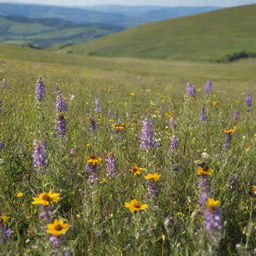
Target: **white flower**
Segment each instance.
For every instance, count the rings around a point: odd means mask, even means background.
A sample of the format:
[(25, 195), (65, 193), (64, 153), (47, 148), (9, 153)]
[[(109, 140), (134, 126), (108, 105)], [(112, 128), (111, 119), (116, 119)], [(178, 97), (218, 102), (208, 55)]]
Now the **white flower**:
[(204, 151), (201, 155), (202, 158), (204, 159), (208, 159), (209, 157), (209, 155), (205, 152)]

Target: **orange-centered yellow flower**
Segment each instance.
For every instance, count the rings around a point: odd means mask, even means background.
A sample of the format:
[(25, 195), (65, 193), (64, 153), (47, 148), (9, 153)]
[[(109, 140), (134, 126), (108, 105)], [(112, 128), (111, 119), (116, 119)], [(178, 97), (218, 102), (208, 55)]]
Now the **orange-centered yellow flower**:
[(49, 192), (49, 193), (44, 192), (44, 193), (39, 194), (39, 196), (37, 197), (33, 197), (34, 202), (33, 200), (32, 204), (38, 205), (42, 205), (46, 206), (59, 201), (60, 199), (60, 194), (58, 193)]
[(256, 185), (253, 185), (252, 188), (252, 192), (255, 196), (256, 194)]
[(10, 217), (6, 216), (0, 216), (0, 225), (7, 222), (8, 221)]
[(140, 167), (135, 164), (134, 163), (134, 167), (131, 169), (129, 170), (136, 176), (140, 175), (143, 169), (143, 168)]
[(69, 225), (64, 223), (62, 220), (56, 220), (58, 219), (54, 220), (54, 222), (47, 225), (47, 232), (55, 236), (61, 236), (61, 235), (66, 233), (69, 229)]
[(207, 205), (206, 206), (209, 211), (214, 211), (217, 207), (218, 209), (219, 204), (220, 206), (220, 201), (218, 200), (216, 200), (212, 198), (208, 198), (207, 203)]
[(197, 174), (200, 175), (212, 175), (213, 172), (214, 171), (208, 168), (200, 168), (197, 170)]
[(135, 200), (131, 200), (131, 202), (125, 202), (125, 205), (124, 206), (130, 210), (130, 212), (134, 213), (132, 212), (134, 212), (143, 210), (148, 208), (148, 205), (146, 204), (141, 204), (139, 201)]
[(157, 182), (161, 176), (160, 174), (156, 173), (151, 173), (147, 174), (146, 176), (144, 176), (146, 180), (151, 181)]
[(102, 158), (100, 157), (98, 157), (94, 154), (92, 154), (88, 156), (87, 162), (93, 165), (95, 165), (99, 164), (102, 160)]
[(112, 127), (113, 129), (118, 130), (123, 130), (126, 126), (127, 125), (123, 123), (119, 123), (117, 124), (113, 124)]
[(224, 129), (224, 133), (231, 134), (236, 130), (233, 128), (231, 129)]

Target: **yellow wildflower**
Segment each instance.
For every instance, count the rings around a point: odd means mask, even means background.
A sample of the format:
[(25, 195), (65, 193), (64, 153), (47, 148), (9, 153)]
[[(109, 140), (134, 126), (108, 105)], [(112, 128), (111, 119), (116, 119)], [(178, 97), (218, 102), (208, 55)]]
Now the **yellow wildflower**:
[(17, 195), (15, 196), (19, 198), (24, 196), (24, 194), (25, 193), (19, 192), (16, 194)]
[(131, 200), (131, 202), (125, 202), (125, 205), (124, 206), (130, 210), (130, 212), (134, 213), (132, 212), (134, 212), (143, 210), (148, 208), (148, 205), (146, 204), (141, 204), (139, 201), (135, 200)]
[(213, 171), (214, 170), (212, 170), (207, 167), (208, 168), (200, 168), (197, 170), (197, 174), (200, 175), (212, 175)]
[(5, 223), (9, 220), (10, 217), (6, 216), (0, 216), (0, 224)]
[(206, 204), (208, 210), (213, 211), (220, 205), (220, 201), (218, 200), (216, 200), (212, 198), (208, 198), (207, 202), (207, 206)]
[(151, 181), (157, 182), (158, 180), (161, 176), (160, 174), (156, 173), (151, 173), (147, 174), (146, 176), (144, 176), (146, 180)]
[(144, 170), (144, 169), (140, 167), (135, 164), (134, 163), (134, 167), (131, 169), (129, 170), (136, 176), (137, 176), (141, 174), (142, 170)]
[(112, 128), (116, 130), (120, 130), (119, 131), (124, 129), (126, 125), (127, 124), (121, 123), (117, 123), (119, 124), (112, 124)]
[(39, 194), (39, 196), (37, 197), (33, 197), (34, 202), (33, 200), (32, 204), (38, 205), (42, 205), (46, 206), (59, 201), (60, 199), (60, 194), (58, 193), (49, 192), (49, 193), (44, 192), (44, 193)]
[(256, 194), (256, 185), (253, 185), (252, 188), (252, 192), (255, 196)]
[(54, 220), (54, 222), (47, 225), (47, 232), (55, 236), (60, 236), (65, 233), (69, 230), (69, 225), (64, 223), (62, 220), (56, 220), (58, 219)]
[(93, 165), (95, 165), (99, 164), (102, 160), (102, 158), (100, 157), (98, 157), (94, 154), (92, 154), (88, 156), (87, 162)]
[(218, 101), (214, 101), (213, 100), (212, 105), (215, 106), (219, 105), (220, 102)]
[(230, 134), (234, 133), (235, 129), (233, 128), (229, 129), (224, 129), (224, 133)]
[(134, 92), (130, 92), (129, 95), (131, 96), (135, 96), (135, 93)]

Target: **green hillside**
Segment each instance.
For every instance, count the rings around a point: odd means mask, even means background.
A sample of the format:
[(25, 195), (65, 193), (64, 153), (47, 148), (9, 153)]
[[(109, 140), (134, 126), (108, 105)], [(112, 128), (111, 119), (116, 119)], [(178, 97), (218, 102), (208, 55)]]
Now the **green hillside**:
[(150, 58), (186, 60), (202, 60), (223, 61), (231, 59), (230, 56), (241, 57), (251, 54), (256, 53), (256, 4), (250, 6), (246, 6), (226, 9), (198, 15), (182, 18), (173, 19), (137, 27), (99, 39), (82, 44), (66, 48), (65, 51), (71, 53), (105, 56), (117, 56)]
[(97, 24), (90, 24), (80, 25), (74, 24), (70, 22), (59, 19), (36, 19), (23, 17), (19, 16), (3, 17), (0, 16), (0, 42), (32, 47), (33, 48), (47, 48), (56, 45), (60, 47), (67, 45), (77, 44), (116, 32), (121, 30), (121, 28), (116, 26), (111, 25)]

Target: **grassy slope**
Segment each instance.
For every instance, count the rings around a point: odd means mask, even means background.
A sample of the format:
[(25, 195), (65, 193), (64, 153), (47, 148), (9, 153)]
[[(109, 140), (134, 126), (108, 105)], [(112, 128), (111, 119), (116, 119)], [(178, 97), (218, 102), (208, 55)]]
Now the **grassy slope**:
[(141, 26), (83, 44), (67, 48), (66, 51), (82, 54), (108, 56), (131, 56), (147, 58), (156, 58), (167, 59), (169, 58), (181, 60), (212, 60), (221, 58), (225, 55), (244, 50), (256, 52), (256, 41), (255, 37), (256, 31), (255, 21), (256, 5), (252, 5), (221, 10), (189, 17), (174, 19)]

